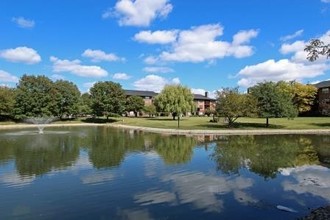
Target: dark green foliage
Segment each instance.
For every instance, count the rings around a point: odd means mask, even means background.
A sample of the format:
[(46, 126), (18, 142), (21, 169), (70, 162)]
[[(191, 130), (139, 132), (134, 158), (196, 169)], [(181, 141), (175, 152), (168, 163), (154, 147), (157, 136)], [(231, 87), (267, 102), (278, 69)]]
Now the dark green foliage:
[(0, 114), (10, 116), (13, 112), (15, 101), (15, 89), (6, 87), (0, 87)]
[(94, 114), (98, 116), (104, 116), (104, 115), (108, 118), (110, 113), (121, 114), (124, 112), (125, 108), (125, 103), (126, 97), (124, 92), (120, 84), (109, 81), (104, 81), (106, 82), (97, 82), (90, 90), (91, 97), (92, 101), (92, 109)]
[(54, 87), (56, 91), (56, 93), (55, 100), (57, 104), (57, 109), (56, 107), (57, 113), (57, 117), (58, 115), (61, 119), (63, 116), (69, 116), (78, 114), (79, 110), (79, 106), (80, 92), (77, 87), (76, 85), (71, 82), (62, 80), (61, 80), (54, 82)]
[(137, 117), (139, 112), (142, 110), (143, 110), (144, 106), (144, 101), (142, 97), (138, 96), (131, 96), (127, 98), (126, 103), (126, 111), (133, 111), (136, 117)]
[(58, 96), (56, 91), (51, 80), (45, 76), (32, 76), (24, 75), (20, 80), (17, 87), (15, 102), (14, 113), (16, 118), (21, 119), (27, 117), (34, 117), (53, 116), (57, 115), (58, 110), (56, 100), (54, 97)]
[(266, 126), (269, 127), (268, 118), (278, 118), (285, 117), (292, 118), (296, 117), (298, 112), (292, 101), (292, 98), (290, 94), (281, 90), (277, 83), (271, 82), (262, 82), (264, 83), (259, 83), (255, 86), (249, 89), (249, 93), (256, 98), (257, 102), (257, 110), (259, 117), (266, 118)]

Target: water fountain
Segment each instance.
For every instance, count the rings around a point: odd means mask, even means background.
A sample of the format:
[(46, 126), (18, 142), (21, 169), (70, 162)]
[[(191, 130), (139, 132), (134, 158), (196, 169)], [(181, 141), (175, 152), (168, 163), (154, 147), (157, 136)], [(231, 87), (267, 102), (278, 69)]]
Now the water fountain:
[(43, 134), (44, 133), (44, 129), (46, 125), (56, 120), (56, 117), (35, 117), (31, 118), (28, 118), (24, 120), (24, 121), (28, 123), (37, 125), (38, 131), (39, 134)]

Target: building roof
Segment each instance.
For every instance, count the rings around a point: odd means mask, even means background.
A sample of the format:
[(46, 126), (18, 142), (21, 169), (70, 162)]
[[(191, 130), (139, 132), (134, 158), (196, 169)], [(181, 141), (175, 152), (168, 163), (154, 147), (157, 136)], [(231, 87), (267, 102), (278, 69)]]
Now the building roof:
[(315, 87), (320, 88), (330, 87), (330, 80), (326, 80), (328, 81), (323, 81), (316, 84), (313, 84)]
[(124, 90), (125, 94), (129, 96), (134, 96), (149, 97), (154, 97), (159, 93), (152, 92), (154, 91), (149, 91), (133, 90)]
[[(134, 90), (124, 90), (125, 94), (128, 96), (132, 96), (149, 97), (154, 97), (159, 94), (158, 93), (151, 91)], [(193, 94), (194, 96), (194, 100), (211, 101), (215, 101), (215, 99), (208, 97), (204, 95), (198, 94)]]
[(209, 101), (215, 101), (215, 99), (209, 97), (199, 94), (194, 94), (194, 100), (198, 100)]

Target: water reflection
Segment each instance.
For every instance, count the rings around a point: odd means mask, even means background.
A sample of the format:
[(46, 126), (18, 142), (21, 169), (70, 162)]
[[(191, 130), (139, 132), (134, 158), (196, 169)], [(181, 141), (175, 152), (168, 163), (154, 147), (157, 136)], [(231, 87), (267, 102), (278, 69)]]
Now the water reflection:
[[(68, 128), (69, 132), (39, 135), (10, 135), (0, 132), (0, 190), (2, 202), (0, 209), (0, 219), (14, 218), (35, 219), (40, 213), (50, 219), (70, 218), (109, 219), (170, 219), (174, 218), (199, 219), (241, 219), (243, 215), (248, 219), (274, 219), (293, 219), (309, 212), (309, 208), (314, 208), (330, 202), (330, 162), (330, 140), (329, 136), (305, 135), (248, 136), (214, 136), (202, 137), (165, 135), (115, 129), (104, 127), (92, 127), (90, 128)], [(299, 213), (287, 213), (277, 210), (276, 205), (288, 206)]]

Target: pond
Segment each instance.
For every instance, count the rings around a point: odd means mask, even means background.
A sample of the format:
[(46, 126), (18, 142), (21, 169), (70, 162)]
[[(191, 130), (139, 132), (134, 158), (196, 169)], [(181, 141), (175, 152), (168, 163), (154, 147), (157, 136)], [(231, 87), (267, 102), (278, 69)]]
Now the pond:
[(0, 131), (0, 219), (295, 219), (307, 215), (311, 210), (330, 203), (330, 136), (322, 135), (225, 136), (182, 136), (145, 133), (140, 131), (116, 129), (107, 127), (67, 127), (65, 128), (46, 128), (44, 134), (39, 134), (34, 129)]

